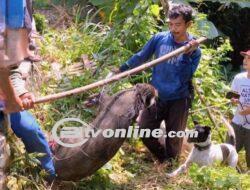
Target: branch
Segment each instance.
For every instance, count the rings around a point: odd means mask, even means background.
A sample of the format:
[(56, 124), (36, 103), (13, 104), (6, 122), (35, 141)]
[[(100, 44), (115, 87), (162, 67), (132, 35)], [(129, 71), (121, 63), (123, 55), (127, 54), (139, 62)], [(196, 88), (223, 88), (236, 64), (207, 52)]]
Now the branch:
[(163, 7), (164, 12), (166, 17), (168, 17), (169, 5), (169, 4), (168, 0), (160, 0), (161, 3)]
[[(207, 109), (206, 110), (211, 121), (214, 127), (218, 129), (219, 128), (219, 126), (218, 126), (214, 116), (213, 115), (212, 110), (209, 105), (206, 101), (204, 96), (201, 93), (197, 84), (195, 80), (193, 82), (195, 92), (197, 93), (198, 97), (203, 104), (204, 104)], [(222, 135), (219, 130), (218, 131), (219, 136), (223, 143), (224, 139)]]

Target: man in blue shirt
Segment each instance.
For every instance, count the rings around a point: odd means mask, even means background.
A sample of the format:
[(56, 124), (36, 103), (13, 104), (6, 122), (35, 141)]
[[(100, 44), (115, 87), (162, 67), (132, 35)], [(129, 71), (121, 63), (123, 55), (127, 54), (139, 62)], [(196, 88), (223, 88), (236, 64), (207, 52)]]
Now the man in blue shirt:
[[(191, 25), (192, 19), (192, 8), (189, 6), (179, 4), (174, 6), (169, 11), (169, 31), (159, 33), (153, 36), (143, 48), (119, 68), (120, 72), (122, 72), (136, 67), (144, 63), (154, 55), (157, 58), (162, 56), (180, 47), (189, 43), (191, 45), (189, 50), (183, 54), (168, 60), (158, 65), (153, 68), (151, 84), (158, 90), (159, 95), (159, 99), (155, 106), (153, 106), (143, 111), (140, 118), (139, 124), (141, 128), (148, 128), (152, 130), (160, 127), (161, 122), (164, 120), (166, 124), (166, 135), (170, 131), (185, 131), (188, 116), (188, 112), (191, 102), (190, 94), (191, 96), (190, 83), (192, 77), (198, 66), (201, 55), (201, 51), (198, 47), (198, 43), (194, 39), (194, 37), (187, 33), (187, 29)], [(183, 139), (178, 137), (172, 138), (169, 137), (165, 139), (166, 146), (165, 148), (159, 143), (158, 139), (152, 138), (142, 138), (143, 142), (158, 159), (161, 162), (167, 160), (171, 163), (172, 159), (176, 159), (180, 153)]]

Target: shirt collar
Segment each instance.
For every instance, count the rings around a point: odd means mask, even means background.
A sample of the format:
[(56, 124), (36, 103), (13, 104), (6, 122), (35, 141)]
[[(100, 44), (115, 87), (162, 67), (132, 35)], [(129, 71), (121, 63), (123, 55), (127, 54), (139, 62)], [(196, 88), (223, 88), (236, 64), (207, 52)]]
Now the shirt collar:
[(189, 41), (193, 39), (193, 36), (191, 35), (187, 32), (188, 40), (183, 42), (179, 42), (181, 43), (175, 41), (173, 34), (170, 32), (169, 31), (170, 35), (170, 36), (173, 42), (178, 45), (184, 45), (188, 43)]

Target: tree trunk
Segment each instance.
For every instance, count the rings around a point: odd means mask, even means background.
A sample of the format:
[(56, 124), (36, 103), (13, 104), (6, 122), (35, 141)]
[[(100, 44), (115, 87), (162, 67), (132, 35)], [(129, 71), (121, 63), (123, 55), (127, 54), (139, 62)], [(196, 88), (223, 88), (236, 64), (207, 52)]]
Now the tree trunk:
[(161, 3), (163, 7), (164, 12), (166, 17), (168, 17), (169, 5), (169, 4), (168, 0), (160, 0)]

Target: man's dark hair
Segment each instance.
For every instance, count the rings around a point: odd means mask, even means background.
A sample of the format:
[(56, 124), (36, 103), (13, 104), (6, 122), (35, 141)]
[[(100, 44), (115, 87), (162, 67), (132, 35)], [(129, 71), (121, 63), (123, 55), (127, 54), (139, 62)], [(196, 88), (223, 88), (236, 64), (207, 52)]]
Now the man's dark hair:
[(169, 19), (176, 19), (177, 17), (182, 16), (186, 23), (187, 22), (188, 22), (192, 20), (193, 19), (192, 14), (193, 11), (192, 10), (191, 6), (186, 5), (182, 4), (177, 4), (173, 6), (169, 11), (168, 15)]

